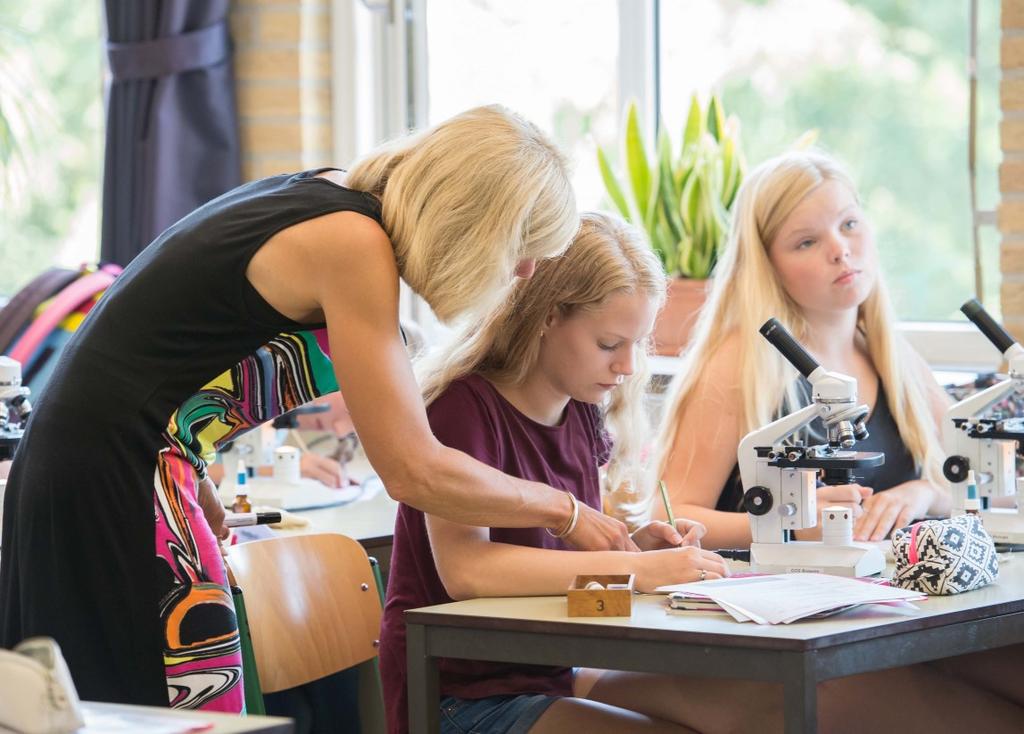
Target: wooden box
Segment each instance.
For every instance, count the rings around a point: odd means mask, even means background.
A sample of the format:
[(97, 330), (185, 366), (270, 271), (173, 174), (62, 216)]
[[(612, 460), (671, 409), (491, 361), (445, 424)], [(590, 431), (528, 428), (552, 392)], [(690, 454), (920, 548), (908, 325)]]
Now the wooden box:
[[(634, 585), (634, 574), (597, 574), (595, 575), (577, 575), (567, 593), (568, 616), (573, 617), (587, 616), (604, 617), (631, 616), (631, 608)], [(606, 588), (600, 589), (586, 589), (589, 582), (597, 582)]]

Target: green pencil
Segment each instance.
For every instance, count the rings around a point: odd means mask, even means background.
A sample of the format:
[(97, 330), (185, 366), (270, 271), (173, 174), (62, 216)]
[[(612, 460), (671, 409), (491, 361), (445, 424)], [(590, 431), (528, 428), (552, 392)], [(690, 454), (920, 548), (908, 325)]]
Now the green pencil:
[(669, 499), (667, 489), (663, 480), (659, 482), (660, 491), (666, 512), (667, 521), (675, 530), (675, 520)]

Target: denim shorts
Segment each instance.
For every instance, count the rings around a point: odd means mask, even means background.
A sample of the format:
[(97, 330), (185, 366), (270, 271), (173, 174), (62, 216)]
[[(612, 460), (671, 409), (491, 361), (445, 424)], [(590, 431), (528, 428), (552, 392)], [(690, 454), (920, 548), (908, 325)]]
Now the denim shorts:
[(441, 699), (440, 731), (444, 734), (526, 734), (551, 704), (560, 697), (538, 694), (496, 696), (480, 699), (463, 699), (447, 696)]

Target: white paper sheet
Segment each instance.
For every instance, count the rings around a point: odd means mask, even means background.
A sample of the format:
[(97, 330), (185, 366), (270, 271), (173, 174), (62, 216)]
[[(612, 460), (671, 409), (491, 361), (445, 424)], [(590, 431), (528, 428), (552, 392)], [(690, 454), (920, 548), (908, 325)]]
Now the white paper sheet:
[(857, 604), (908, 602), (927, 598), (920, 593), (860, 580), (823, 574), (794, 573), (762, 576), (734, 577), (657, 588), (657, 592), (680, 592), (700, 598), (710, 598), (732, 614), (739, 621), (751, 620), (759, 624), (772, 624), (787, 623), (815, 614), (837, 608)]

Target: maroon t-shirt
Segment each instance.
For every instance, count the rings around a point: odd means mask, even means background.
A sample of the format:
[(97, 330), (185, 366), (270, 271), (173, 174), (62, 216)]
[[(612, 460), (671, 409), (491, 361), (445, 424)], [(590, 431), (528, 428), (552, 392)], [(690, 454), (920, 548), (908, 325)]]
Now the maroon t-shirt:
[[(438, 440), (510, 475), (547, 484), (573, 493), (580, 501), (598, 510), (601, 506), (598, 467), (606, 462), (611, 447), (596, 406), (571, 400), (559, 425), (547, 426), (531, 420), (506, 401), (489, 382), (476, 374), (454, 382), (427, 410), (431, 427)], [(404, 610), (452, 601), (438, 576), (427, 533), (423, 513), (403, 504), (399, 507), (381, 636), (380, 665), (389, 732), (395, 734), (408, 730)], [(471, 700), (505, 694), (537, 693), (553, 695), (572, 695), (571, 671), (567, 668), (440, 659), (440, 693)], [(518, 529), (490, 528), (491, 541), (560, 550), (571, 549), (541, 528)]]

